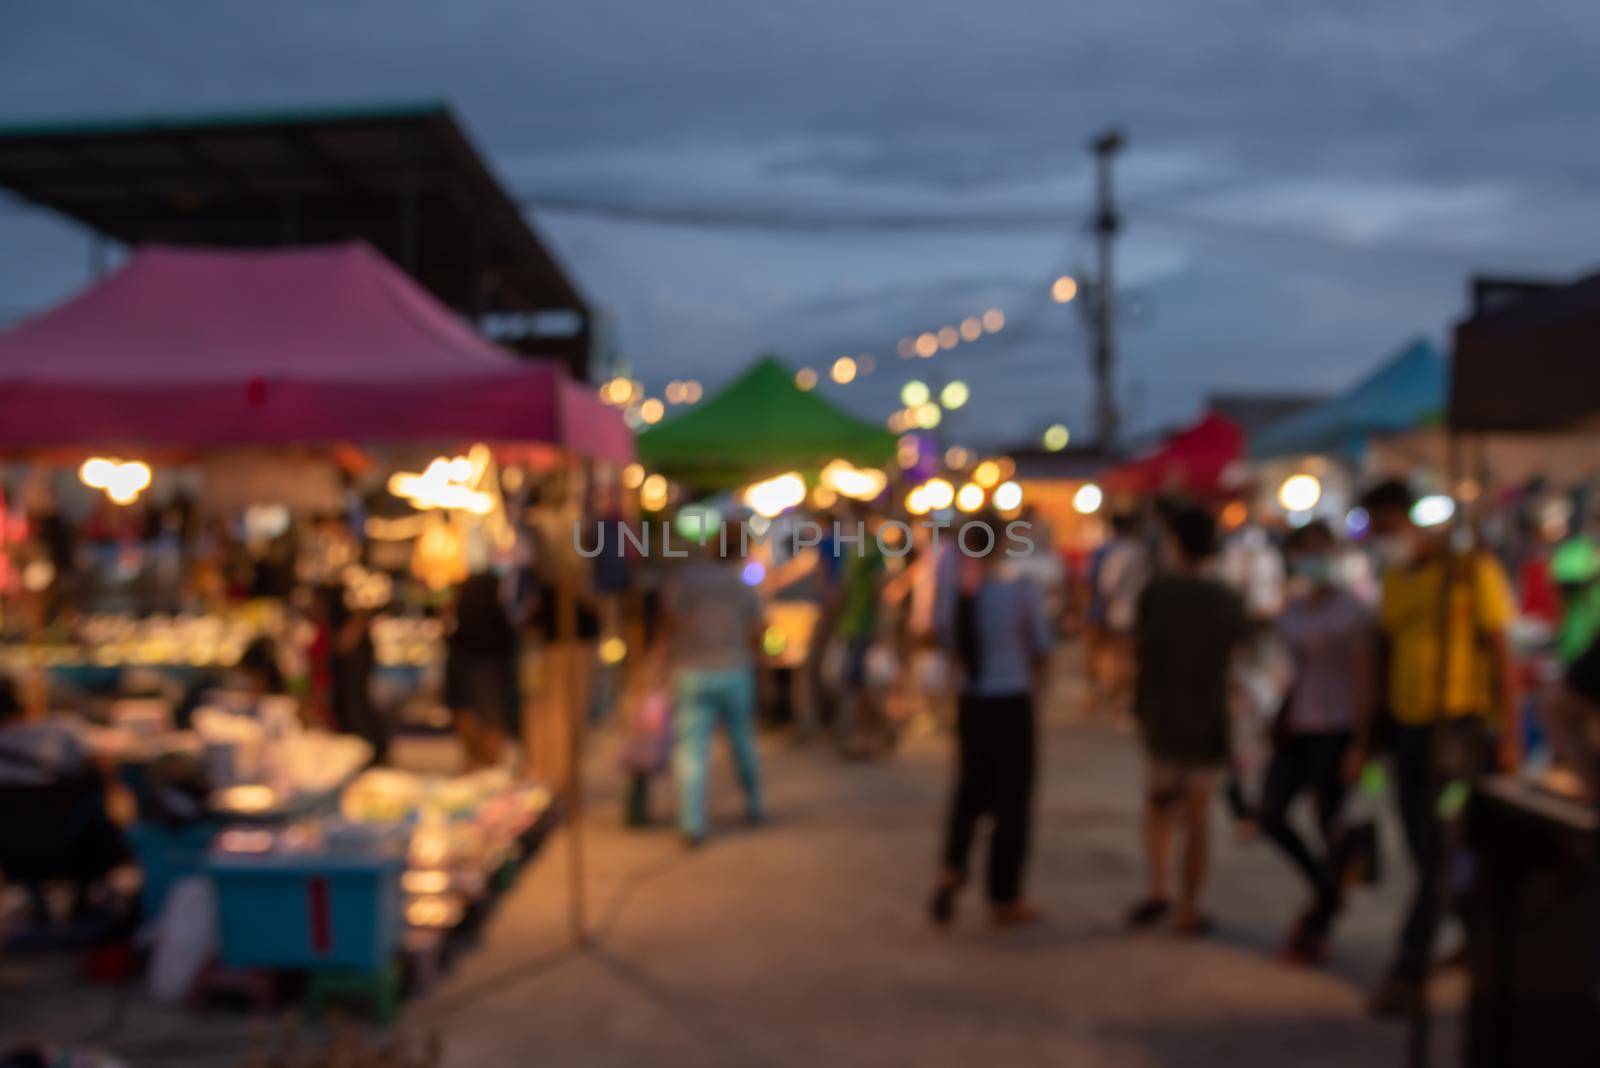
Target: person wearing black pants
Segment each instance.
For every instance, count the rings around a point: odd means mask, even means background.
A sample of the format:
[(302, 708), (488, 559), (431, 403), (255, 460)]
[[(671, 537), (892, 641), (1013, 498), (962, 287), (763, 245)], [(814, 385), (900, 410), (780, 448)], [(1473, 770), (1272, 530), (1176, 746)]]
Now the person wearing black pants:
[[(1347, 791), (1346, 758), (1351, 749), (1352, 733), (1345, 731), (1288, 736), (1278, 744), (1265, 776), (1258, 816), (1260, 830), (1278, 847), (1305, 878), (1312, 893), (1312, 902), (1297, 924), (1283, 953), (1289, 960), (1310, 964), (1325, 957), (1327, 935), (1342, 904), (1342, 867), (1337, 846), (1338, 822)], [(1322, 850), (1315, 851), (1289, 821), (1289, 811), (1297, 796), (1309, 790)]]
[[(1258, 819), (1262, 831), (1285, 855), (1306, 880), (1313, 899), (1291, 931), (1284, 949), (1284, 958), (1297, 963), (1316, 963), (1326, 957), (1328, 934), (1341, 905), (1343, 860), (1337, 847), (1339, 821), (1348, 786), (1359, 773), (1366, 749), (1365, 740), (1375, 699), (1377, 631), (1374, 615), (1339, 583), (1335, 538), (1324, 523), (1317, 520), (1293, 531), (1285, 545), (1292, 595), (1277, 623), (1277, 632), (1292, 657), (1294, 677), (1275, 731), (1275, 750), (1265, 776)], [(1310, 792), (1322, 849), (1314, 849), (1289, 821), (1290, 807), (1303, 792)]]
[(987, 894), (995, 905), (1018, 902), (1031, 828), (1031, 808), (1035, 770), (1035, 728), (1032, 696), (1025, 693), (993, 697), (965, 695), (960, 698), (958, 714), (958, 762), (957, 783), (949, 815), (944, 858), (945, 869), (965, 881), (971, 844), (980, 818), (989, 813), (994, 821), (987, 866)]
[(993, 820), (985, 884), (995, 925), (1012, 926), (1037, 920), (1039, 911), (1025, 899), (1022, 886), (1029, 846), (1036, 759), (1034, 692), (1038, 672), (1053, 641), (1037, 590), (1022, 578), (1005, 575), (992, 521), (982, 520), (966, 524), (970, 529), (961, 542), (956, 588), (939, 591), (938, 623), (941, 636), (963, 668), (957, 735), (956, 782), (948, 818), (941, 871), (929, 911), (934, 924), (945, 926), (954, 920), (957, 895), (966, 881), (970, 849), (979, 819), (987, 815)]

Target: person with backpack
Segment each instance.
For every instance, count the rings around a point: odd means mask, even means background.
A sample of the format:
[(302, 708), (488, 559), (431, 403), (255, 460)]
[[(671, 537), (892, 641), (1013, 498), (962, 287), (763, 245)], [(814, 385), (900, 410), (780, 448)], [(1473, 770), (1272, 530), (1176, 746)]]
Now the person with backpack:
[(1447, 525), (1421, 526), (1412, 519), (1413, 496), (1404, 483), (1390, 480), (1371, 489), (1362, 500), (1384, 572), (1379, 622), (1386, 645), (1384, 696), (1400, 819), (1416, 875), (1415, 891), (1399, 936), (1395, 958), (1369, 1005), (1376, 1016), (1414, 1015), (1422, 1010), (1437, 930), (1451, 903), (1462, 829), (1459, 813), (1474, 780), (1492, 771), (1497, 761), (1508, 769), (1518, 764), (1520, 737), (1515, 671), (1507, 632), (1516, 612), (1508, 577), (1493, 555), (1454, 544)]
[(956, 780), (947, 820), (942, 865), (930, 906), (930, 918), (940, 927), (953, 923), (959, 894), (967, 879), (969, 853), (979, 820), (987, 814), (993, 821), (985, 884), (994, 924), (1005, 928), (1038, 920), (1040, 911), (1024, 897), (1022, 886), (1029, 846), (1036, 763), (1035, 695), (1053, 636), (1037, 588), (1005, 569), (997, 524), (987, 517), (964, 522), (958, 533), (957, 581), (939, 591), (937, 622), (940, 640), (962, 668), (957, 717)]

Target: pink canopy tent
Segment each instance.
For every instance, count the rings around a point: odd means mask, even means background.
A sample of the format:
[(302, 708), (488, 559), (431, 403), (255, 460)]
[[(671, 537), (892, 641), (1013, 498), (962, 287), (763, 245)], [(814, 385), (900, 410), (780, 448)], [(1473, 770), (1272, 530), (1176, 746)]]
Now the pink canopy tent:
[(205, 447), (300, 443), (482, 440), (509, 443), (548, 443), (596, 459), (622, 462), (632, 458), (632, 437), (619, 416), (555, 362), (516, 358), (477, 333), (369, 246), (353, 243), (287, 250), (231, 251), (146, 247), (107, 279), (65, 303), (0, 334), (0, 447), (136, 445)]

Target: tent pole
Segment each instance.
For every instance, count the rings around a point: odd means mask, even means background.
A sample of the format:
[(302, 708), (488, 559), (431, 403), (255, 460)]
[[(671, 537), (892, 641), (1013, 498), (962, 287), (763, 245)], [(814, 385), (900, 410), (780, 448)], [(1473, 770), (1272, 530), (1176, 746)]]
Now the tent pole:
[[(569, 913), (569, 932), (574, 946), (586, 946), (589, 941), (586, 918), (586, 879), (584, 838), (585, 804), (583, 775), (584, 743), (587, 715), (579, 699), (582, 688), (581, 673), (584, 669), (577, 636), (576, 575), (574, 562), (568, 561), (560, 570), (558, 585), (558, 633), (563, 654), (561, 668), (566, 676), (562, 681), (564, 711), (568, 725), (568, 815), (567, 842)], [(579, 505), (575, 522), (581, 522), (587, 463), (568, 469), (567, 503)]]

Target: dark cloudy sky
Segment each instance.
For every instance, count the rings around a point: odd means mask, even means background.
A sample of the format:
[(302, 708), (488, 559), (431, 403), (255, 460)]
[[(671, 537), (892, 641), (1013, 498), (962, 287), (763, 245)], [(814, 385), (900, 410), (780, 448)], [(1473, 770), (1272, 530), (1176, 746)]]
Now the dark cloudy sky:
[[(566, 4), (471, 0), (96, 3), (8, 0), (0, 8), (0, 121), (447, 97), (508, 187), (520, 195), (644, 208), (648, 221), (540, 209), (535, 221), (594, 300), (615, 314), (620, 348), (653, 387), (684, 374), (719, 382), (764, 347), (818, 366), (840, 353), (875, 353), (879, 370), (836, 394), (863, 413), (884, 416), (909, 371), (969, 379), (975, 399), (953, 429), (977, 441), (1030, 435), (1057, 418), (1087, 428), (1087, 339), (1072, 309), (1047, 304), (1049, 279), (1090, 262), (1088, 138), (1109, 121), (1125, 126), (1131, 145), (1119, 164), (1128, 215), (1122, 274), (1143, 311), (1123, 336), (1122, 393), (1136, 425), (1185, 417), (1209, 390), (1337, 388), (1418, 333), (1442, 341), (1473, 269), (1568, 275), (1600, 261), (1600, 7), (1583, 0), (1351, 0), (1338, 4), (1286, 4), (1278, 0), (988, 0), (815, 0), (786, 4), (730, 0), (583, 0)], [(0, 213), (0, 320), (33, 310), (84, 282), (84, 240), (55, 221), (10, 210)], [(1013, 324), (998, 336), (914, 366), (893, 357), (899, 337), (956, 321), (997, 304)], [(916, 228), (883, 228), (883, 219), (910, 216)]]

